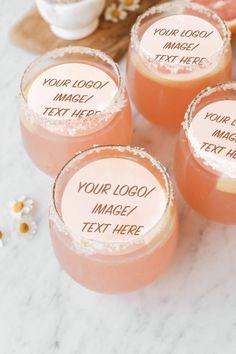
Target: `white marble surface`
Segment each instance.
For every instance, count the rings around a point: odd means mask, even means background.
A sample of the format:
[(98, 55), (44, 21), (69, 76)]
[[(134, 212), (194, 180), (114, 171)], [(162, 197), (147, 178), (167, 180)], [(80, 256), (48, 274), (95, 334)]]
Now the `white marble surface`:
[[(181, 217), (181, 239), (176, 257), (171, 267), (158, 281), (143, 290), (124, 296), (108, 296), (96, 294), (79, 286), (62, 272), (54, 256), (50, 241), (47, 222), (49, 196), (51, 181), (34, 167), (24, 151), (20, 137), (17, 108), (17, 95), (21, 73), (34, 56), (10, 44), (7, 33), (9, 29), (32, 5), (32, 0), (17, 1), (0, 0), (0, 115), (1, 119), (0, 138), (0, 224), (9, 222), (6, 206), (7, 202), (13, 198), (24, 193), (37, 200), (37, 218), (39, 225), (39, 232), (33, 241), (18, 241), (12, 238), (8, 245), (0, 250), (0, 354), (7, 354), (200, 354), (236, 354), (236, 227), (227, 227), (211, 223), (199, 217), (178, 198)], [(157, 129), (135, 115), (135, 125), (134, 144), (144, 146), (152, 153), (170, 166), (168, 157), (174, 147), (170, 137), (166, 137)]]

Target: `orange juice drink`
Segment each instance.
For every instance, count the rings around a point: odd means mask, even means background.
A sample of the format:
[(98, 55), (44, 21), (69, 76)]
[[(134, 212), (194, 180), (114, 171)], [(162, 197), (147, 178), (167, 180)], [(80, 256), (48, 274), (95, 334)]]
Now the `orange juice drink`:
[(88, 148), (95, 144), (130, 144), (132, 134), (132, 124), (130, 107), (123, 80), (118, 67), (110, 57), (100, 51), (83, 47), (68, 47), (54, 50), (44, 55), (32, 63), (25, 72), (21, 84), (21, 107), (20, 111), (22, 138), (26, 149), (33, 162), (43, 171), (49, 175), (54, 176), (58, 173), (63, 165), (78, 152)]
[(209, 86), (224, 82), (232, 79), (232, 54), (230, 42), (230, 32), (221, 18), (209, 9), (195, 3), (173, 1), (153, 7), (138, 18), (131, 32), (131, 40), (127, 64), (128, 90), (137, 109), (144, 117), (166, 129), (173, 132), (178, 130), (188, 106), (193, 98), (203, 89)]
[(143, 287), (154, 280), (161, 273), (166, 269), (174, 255), (177, 243), (178, 233), (178, 223), (176, 207), (171, 183), (164, 167), (146, 152), (137, 148), (121, 146), (101, 146), (94, 147), (76, 155), (60, 172), (55, 182), (53, 192), (53, 203), (50, 210), (50, 228), (52, 241), (55, 253), (63, 269), (76, 281), (80, 284), (95, 291), (107, 293), (119, 293), (132, 291)]
[(176, 150), (174, 168), (176, 181), (180, 191), (188, 204), (194, 209), (205, 217), (218, 222), (226, 224), (236, 224), (236, 83), (229, 82), (202, 91), (190, 105), (186, 114), (182, 130), (181, 130)]

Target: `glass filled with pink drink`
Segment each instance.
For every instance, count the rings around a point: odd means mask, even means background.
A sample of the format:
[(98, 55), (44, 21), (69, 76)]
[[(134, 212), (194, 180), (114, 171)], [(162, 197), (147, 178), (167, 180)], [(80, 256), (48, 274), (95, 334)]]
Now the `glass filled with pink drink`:
[(236, 83), (230, 82), (205, 89), (200, 93), (188, 108), (182, 128), (179, 137), (176, 149), (174, 168), (176, 181), (180, 191), (188, 204), (199, 213), (209, 219), (226, 224), (236, 224)]
[(176, 206), (171, 183), (168, 175), (164, 167), (144, 150), (122, 146), (102, 146), (91, 148), (78, 154), (67, 163), (56, 179), (53, 191), (53, 201), (50, 211), (50, 232), (55, 253), (63, 269), (76, 281), (80, 284), (95, 291), (107, 293), (119, 293), (132, 291), (143, 287), (152, 281), (167, 268), (175, 253), (178, 237), (178, 220)]
[(42, 171), (51, 176), (55, 176), (69, 159), (77, 153), (96, 144), (130, 144), (132, 134), (132, 123), (130, 106), (123, 79), (118, 66), (110, 57), (100, 51), (84, 47), (66, 47), (51, 51), (36, 60), (26, 69), (21, 82), (21, 95), (20, 116), (22, 136), (25, 147), (32, 160)]
[(179, 129), (188, 106), (193, 98), (203, 89), (209, 86), (224, 82), (232, 79), (232, 52), (230, 42), (230, 33), (226, 25), (220, 17), (206, 7), (187, 1), (172, 1), (151, 8), (138, 18), (132, 30), (127, 64), (128, 90), (137, 110), (147, 119), (170, 131), (175, 132)]

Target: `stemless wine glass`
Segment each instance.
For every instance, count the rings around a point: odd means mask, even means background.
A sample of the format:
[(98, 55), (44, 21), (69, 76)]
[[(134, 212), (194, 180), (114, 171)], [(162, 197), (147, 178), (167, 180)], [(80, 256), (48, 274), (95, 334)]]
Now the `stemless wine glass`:
[(232, 54), (230, 42), (230, 32), (221, 18), (206, 7), (187, 1), (174, 1), (152, 7), (139, 17), (132, 29), (130, 46), (127, 64), (128, 90), (137, 110), (147, 119), (170, 131), (175, 132), (179, 129), (188, 105), (198, 92), (206, 87), (227, 81), (232, 79)]
[(203, 90), (190, 105), (185, 116), (185, 120), (180, 133), (176, 149), (174, 167), (176, 182), (184, 198), (191, 207), (204, 216), (218, 222), (228, 224), (236, 224), (236, 83), (230, 82)]
[(53, 201), (50, 211), (50, 230), (55, 253), (63, 269), (75, 280), (82, 285), (99, 292), (116, 293), (132, 291), (142, 287), (154, 280), (169, 264), (175, 252), (178, 236), (178, 221), (176, 207), (171, 183), (168, 175), (164, 167), (144, 150), (122, 146), (101, 146), (92, 148), (78, 154), (68, 162), (60, 172), (55, 182), (53, 192)]
[(101, 51), (84, 47), (67, 47), (54, 50), (45, 54), (36, 60), (26, 69), (21, 82), (21, 97), (20, 116), (22, 136), (25, 147), (33, 162), (44, 172), (51, 176), (55, 176), (66, 162), (76, 153), (90, 147), (95, 144), (127, 144), (131, 143), (132, 129), (131, 111), (122, 76), (118, 66), (111, 58)]

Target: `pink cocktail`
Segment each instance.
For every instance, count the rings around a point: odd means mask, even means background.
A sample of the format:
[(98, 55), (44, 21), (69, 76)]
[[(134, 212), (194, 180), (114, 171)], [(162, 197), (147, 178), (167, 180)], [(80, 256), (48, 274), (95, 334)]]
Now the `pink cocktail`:
[(232, 57), (230, 41), (230, 33), (226, 25), (221, 18), (210, 10), (197, 4), (185, 2), (168, 2), (151, 8), (138, 18), (131, 32), (131, 40), (127, 63), (127, 85), (130, 96), (139, 112), (147, 119), (170, 131), (175, 132), (179, 129), (188, 106), (197, 93), (206, 87), (227, 81), (232, 79)]
[(200, 93), (190, 105), (186, 114), (184, 123), (180, 133), (176, 149), (174, 167), (176, 182), (183, 196), (188, 204), (199, 213), (205, 217), (224, 224), (236, 224), (236, 83), (230, 82), (213, 87), (208, 88)]
[(118, 67), (110, 57), (100, 51), (82, 47), (68, 47), (55, 50), (44, 55), (32, 63), (25, 72), (21, 84), (21, 108), (20, 112), (22, 136), (25, 147), (33, 162), (43, 171), (49, 175), (54, 176), (58, 173), (63, 165), (75, 154), (96, 144), (130, 144), (132, 134), (132, 123), (130, 107), (123, 80)]
[(145, 286), (152, 281), (167, 268), (175, 253), (178, 236), (178, 223), (176, 207), (171, 183), (164, 167), (146, 152), (137, 148), (118, 146), (104, 146), (92, 148), (77, 155), (62, 169), (55, 182), (53, 193), (53, 204), (50, 210), (50, 230), (55, 253), (63, 269), (76, 281), (82, 285), (98, 292), (117, 293), (132, 291)]

